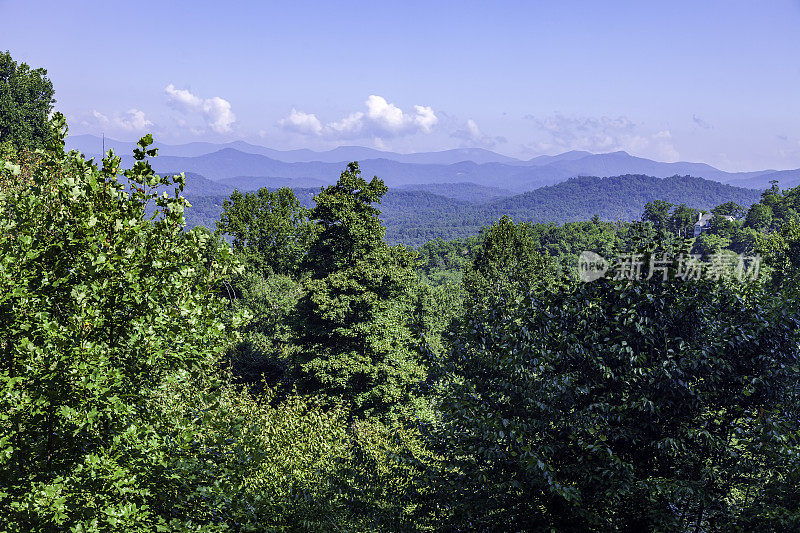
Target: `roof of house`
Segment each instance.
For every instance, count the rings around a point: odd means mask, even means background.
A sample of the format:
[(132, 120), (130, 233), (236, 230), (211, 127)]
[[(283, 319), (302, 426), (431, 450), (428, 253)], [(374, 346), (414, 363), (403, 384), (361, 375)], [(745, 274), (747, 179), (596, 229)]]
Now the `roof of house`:
[(714, 216), (710, 213), (700, 214), (698, 221), (695, 224), (695, 226), (704, 226), (708, 224), (713, 217)]
[[(710, 213), (700, 214), (698, 221), (693, 225), (703, 227), (709, 224), (712, 219), (714, 215)], [(721, 217), (729, 221), (733, 221), (734, 219), (732, 216), (724, 215)]]

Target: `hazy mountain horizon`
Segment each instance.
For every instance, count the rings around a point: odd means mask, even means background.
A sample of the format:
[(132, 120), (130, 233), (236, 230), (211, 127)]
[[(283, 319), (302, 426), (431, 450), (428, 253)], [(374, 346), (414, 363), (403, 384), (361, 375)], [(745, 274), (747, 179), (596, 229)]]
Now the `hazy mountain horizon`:
[[(632, 155), (624, 151), (601, 153), (574, 150), (555, 155), (540, 155), (527, 160), (517, 159), (481, 148), (467, 148), (405, 154), (358, 146), (342, 146), (323, 152), (304, 149), (282, 151), (241, 141), (226, 143), (196, 142), (178, 145), (156, 143), (160, 154), (152, 163), (158, 172), (184, 171), (199, 174), (213, 181), (229, 181), (235, 178), (247, 177), (252, 182), (259, 179), (280, 180), (303, 180), (307, 183), (332, 184), (348, 162), (358, 160), (365, 175), (378, 175), (390, 186), (407, 186), (413, 184), (444, 184), (458, 182), (471, 182), (482, 187), (495, 187), (518, 193), (561, 182), (576, 176), (596, 176), (601, 177), (638, 174), (665, 178), (678, 175), (687, 175), (749, 188), (764, 189), (775, 179), (783, 189), (800, 184), (800, 169), (767, 169), (749, 172), (728, 172), (701, 162), (663, 162)], [(127, 162), (134, 144), (109, 138), (104, 140), (91, 134), (67, 137), (67, 148), (78, 150), (88, 156), (100, 156), (104, 141), (106, 150), (112, 149)]]

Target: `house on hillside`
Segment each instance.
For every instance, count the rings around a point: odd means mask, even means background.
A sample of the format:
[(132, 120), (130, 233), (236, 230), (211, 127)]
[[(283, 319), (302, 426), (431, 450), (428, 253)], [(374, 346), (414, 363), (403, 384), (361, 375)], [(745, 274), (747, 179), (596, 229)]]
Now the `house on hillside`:
[[(709, 229), (711, 220), (712, 220), (714, 215), (710, 213), (700, 213), (697, 221), (694, 225), (694, 238), (698, 237), (701, 233)], [(730, 216), (723, 216), (722, 218), (729, 221), (733, 221), (735, 219)]]

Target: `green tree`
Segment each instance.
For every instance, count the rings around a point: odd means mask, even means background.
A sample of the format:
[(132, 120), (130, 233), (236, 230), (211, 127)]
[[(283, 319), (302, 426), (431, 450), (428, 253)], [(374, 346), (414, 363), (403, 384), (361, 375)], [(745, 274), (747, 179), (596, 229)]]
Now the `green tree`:
[[(61, 134), (32, 167), (0, 160), (0, 177), (18, 185), (0, 191), (0, 530), (17, 531), (285, 531), (364, 530), (400, 521), (410, 496), (399, 502), (381, 493), (389, 487), (411, 486), (400, 459), (414, 450), (405, 441), (377, 431), (349, 433), (345, 413), (292, 394), (276, 397), (275, 392), (231, 385), (219, 364), (230, 341), (224, 323), (237, 326), (237, 309), (230, 310), (218, 297), (219, 283), (236, 270), (229, 247), (202, 230), (184, 231), (183, 176), (158, 177), (147, 160), (155, 155), (149, 135), (138, 142), (133, 169), (122, 171), (119, 157), (108, 155), (100, 168), (74, 154), (63, 153), (64, 118), (55, 115)], [(273, 275), (264, 287), (251, 288), (253, 298), (276, 289), (287, 293), (271, 304), (286, 308), (295, 288), (284, 276)], [(157, 188), (177, 184), (173, 196), (157, 194)], [(371, 487), (359, 484), (362, 479), (387, 484)], [(155, 219), (146, 204), (156, 203)]]
[(784, 195), (778, 185), (778, 180), (771, 180), (771, 187), (763, 192), (762, 194), (760, 203), (770, 208), (776, 223), (780, 223), (791, 218), (792, 210), (786, 201)]
[(748, 212), (744, 223), (745, 227), (752, 228), (761, 231), (767, 230), (771, 226), (773, 218), (773, 213), (770, 207), (761, 203), (757, 203), (752, 206)]
[(723, 217), (725, 216), (729, 216), (735, 219), (741, 219), (745, 217), (747, 210), (740, 205), (734, 202), (726, 202), (712, 209), (711, 212), (714, 215)]
[[(57, 114), (58, 139), (44, 152), (27, 185), (0, 194), (0, 335), (3, 357), (0, 375), (0, 447), (0, 474), (2, 518), (15, 530), (36, 530), (59, 527), (151, 529), (173, 523), (209, 520), (212, 509), (188, 504), (190, 488), (169, 476), (172, 458), (167, 431), (155, 403), (159, 389), (190, 381), (217, 363), (225, 346), (224, 329), (219, 322), (220, 303), (211, 293), (217, 280), (231, 270), (229, 248), (219, 249), (220, 262), (206, 264), (203, 259), (204, 233), (183, 231), (183, 178), (155, 176), (147, 158), (155, 155), (149, 135), (138, 142), (133, 169), (122, 171), (119, 157), (107, 156), (101, 169), (77, 155), (63, 153), (64, 121)], [(157, 196), (156, 188), (177, 183), (176, 195)], [(146, 203), (153, 202), (159, 215), (152, 221), (145, 212)], [(128, 187), (117, 178), (123, 173)]]
[(686, 237), (691, 237), (693, 232), (693, 225), (698, 219), (699, 211), (696, 209), (690, 208), (684, 204), (681, 204), (674, 210), (670, 218), (670, 224), (672, 231), (676, 232), (679, 236)]
[(735, 219), (731, 220), (724, 216), (714, 214), (709, 224), (709, 229), (707, 233), (715, 235), (730, 240), (734, 238), (736, 234), (741, 229), (743, 222)]
[(277, 387), (286, 380), (291, 357), (298, 349), (294, 342), (291, 317), (299, 300), (303, 293), (303, 282), (278, 273), (265, 278), (255, 273), (245, 273), (236, 279), (236, 297), (233, 302), (233, 308), (249, 316), (249, 321), (239, 329), (239, 339), (231, 349), (230, 356), (234, 378), (252, 384), (264, 382), (270, 386)]
[(470, 267), (466, 270), (463, 283), (465, 287), (467, 312), (472, 313), (495, 306), (501, 301), (510, 306), (517, 299), (553, 280), (550, 262), (537, 251), (537, 243), (534, 239), (531, 226), (523, 223), (517, 225), (509, 218), (505, 216), (484, 231), (481, 244)]
[(662, 200), (655, 200), (646, 204), (644, 210), (642, 217), (642, 220), (651, 222), (658, 231), (667, 230), (671, 212), (674, 206), (673, 204)]
[(305, 294), (297, 305), (298, 342), (302, 350), (297, 358), (296, 379), (301, 391), (321, 393), (329, 399), (344, 401), (358, 417), (406, 410), (412, 401), (413, 389), (426, 375), (416, 353), (416, 340), (411, 329), (414, 285), (416, 281), (414, 253), (401, 246), (391, 247), (386, 244), (378, 210), (372, 204), (380, 201), (388, 188), (377, 177), (368, 182), (362, 178), (357, 163), (350, 163), (335, 185), (324, 188), (315, 198), (316, 204), (309, 216), (320, 228), (317, 237), (311, 246), (303, 268), (311, 275), (305, 285)]
[(245, 263), (246, 269), (265, 277), (274, 273), (286, 275), (295, 275), (308, 250), (309, 245), (313, 238), (314, 226), (309, 222), (307, 210), (301, 205), (290, 188), (282, 188), (274, 192), (262, 187), (257, 193), (241, 193), (235, 190), (223, 204), (223, 211), (217, 225), (219, 231), (223, 234), (231, 236), (233, 248), (238, 258)]
[(709, 232), (705, 232), (698, 236), (692, 247), (692, 253), (701, 255), (707, 258), (713, 255), (718, 254), (728, 248), (731, 243), (731, 239)]
[(52, 83), (46, 76), (46, 69), (31, 69), (27, 64), (15, 62), (7, 51), (0, 55), (0, 145), (5, 144), (17, 149), (24, 148), (31, 149), (44, 147), (51, 130), (48, 125), (48, 119), (55, 102)]
[(554, 293), (533, 294), (519, 307), (496, 306), (487, 316), (488, 323), (468, 323), (448, 362), (449, 378), (441, 396), (444, 416), (441, 449), (450, 461), (449, 483), (442, 483), (443, 506), (453, 506), (453, 529), (535, 531), (655, 531), (791, 530), (800, 526), (800, 505), (789, 495), (796, 495), (797, 451), (797, 368), (798, 317), (794, 300), (767, 290), (759, 283), (737, 286), (720, 282), (671, 280), (642, 283), (613, 282), (603, 279)]

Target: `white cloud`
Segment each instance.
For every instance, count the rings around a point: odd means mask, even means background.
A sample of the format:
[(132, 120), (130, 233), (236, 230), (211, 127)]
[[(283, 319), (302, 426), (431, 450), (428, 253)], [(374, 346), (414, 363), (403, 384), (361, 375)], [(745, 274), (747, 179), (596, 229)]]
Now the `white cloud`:
[(416, 112), (416, 116), (414, 117), (414, 121), (424, 132), (429, 133), (439, 120), (430, 106), (425, 106), (415, 105), (414, 108)]
[(360, 133), (364, 128), (363, 117), (364, 119), (364, 113), (359, 112), (355, 112), (341, 119), (341, 120), (328, 123), (326, 127), (327, 130), (348, 135), (352, 135)]
[(482, 133), (473, 119), (468, 119), (467, 124), (468, 132), (472, 138), (480, 138), (482, 135)]
[(279, 125), (284, 128), (298, 133), (305, 134), (319, 135), (323, 128), (319, 120), (314, 114), (310, 114), (298, 111), (293, 108), (289, 116), (279, 121)]
[(209, 122), (211, 129), (219, 133), (224, 133), (232, 131), (231, 125), (237, 120), (231, 109), (231, 105), (228, 101), (218, 97), (213, 97), (203, 101), (203, 110)]
[(91, 111), (94, 122), (117, 129), (132, 132), (141, 132), (153, 125), (153, 122), (148, 119), (143, 111), (133, 108), (123, 113), (116, 113), (111, 117), (96, 110)]
[(653, 145), (656, 157), (664, 161), (677, 161), (681, 156), (672, 143), (672, 133), (668, 130), (663, 130), (652, 135)]
[[(187, 114), (199, 114), (203, 117), (205, 124), (217, 133), (228, 133), (232, 131), (232, 125), (236, 120), (236, 116), (232, 111), (230, 102), (220, 97), (202, 98), (185, 89), (178, 89), (171, 83), (165, 89), (169, 104), (176, 109)], [(199, 131), (199, 127), (194, 129)]]
[(382, 97), (375, 95), (370, 95), (365, 103), (367, 107), (367, 117), (378, 126), (390, 132), (396, 132), (401, 130), (407, 125), (409, 118), (405, 116), (402, 110), (393, 104), (389, 103)]
[(641, 127), (625, 116), (613, 117), (589, 117), (581, 116), (571, 117), (559, 114), (541, 118), (529, 115), (523, 117), (534, 122), (536, 126), (536, 131), (541, 137), (540, 141), (534, 144), (533, 148), (543, 152), (578, 150), (584, 150), (597, 153), (622, 150), (665, 161), (675, 161), (679, 159), (679, 153), (673, 144), (672, 136), (670, 130), (663, 130), (652, 133), (643, 133)]
[(413, 112), (405, 112), (396, 105), (377, 95), (370, 95), (365, 102), (366, 111), (355, 111), (338, 120), (331, 121), (324, 124), (313, 113), (307, 113), (293, 109), (289, 115), (278, 122), (279, 126), (288, 130), (308, 135), (319, 135), (334, 139), (377, 138), (390, 138), (414, 134), (420, 132), (429, 133), (439, 120), (432, 108), (428, 106), (415, 105)]
[(100, 121), (101, 122), (106, 123), (110, 122), (107, 116), (101, 113), (96, 110), (92, 110), (92, 114), (94, 118)]
[(141, 131), (148, 127), (154, 125), (151, 121), (147, 119), (143, 111), (136, 109), (131, 109), (122, 115), (115, 118), (117, 125), (124, 129), (131, 131)]
[(489, 149), (493, 148), (499, 143), (503, 143), (507, 142), (507, 138), (498, 136), (494, 137), (484, 134), (473, 119), (468, 119), (466, 123), (462, 129), (457, 130), (451, 134), (451, 137), (463, 140), (464, 147), (481, 147)]
[(181, 106), (186, 110), (194, 110), (201, 109), (204, 101), (199, 97), (193, 94), (189, 90), (181, 89), (177, 89), (172, 83), (165, 88), (165, 91), (169, 97), (172, 104), (176, 106)]
[(539, 129), (548, 135), (551, 148), (570, 150), (585, 150), (597, 152), (616, 150), (620, 149), (620, 138), (624, 135), (631, 135), (635, 126), (627, 117), (621, 116), (616, 118), (606, 117), (569, 117), (559, 114), (542, 118), (530, 116), (525, 117), (535, 122)]

